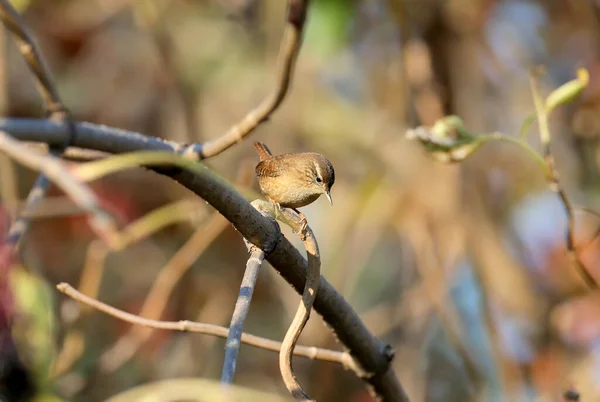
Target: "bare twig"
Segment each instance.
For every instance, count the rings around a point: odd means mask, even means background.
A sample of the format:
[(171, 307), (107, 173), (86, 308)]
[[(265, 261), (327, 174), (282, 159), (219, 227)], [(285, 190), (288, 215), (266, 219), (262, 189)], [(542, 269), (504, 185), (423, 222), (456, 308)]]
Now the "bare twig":
[[(188, 166), (179, 165), (180, 169), (161, 169), (160, 173), (172, 178), (193, 192), (214, 207), (249, 241), (267, 252), (266, 258), (297, 291), (301, 293), (305, 283), (307, 262), (293, 245), (280, 234), (278, 226), (255, 210), (242, 195), (208, 169), (200, 167), (193, 170)], [(319, 290), (313, 307), (320, 314), (335, 333), (340, 342), (344, 344), (359, 363), (363, 373), (361, 376), (371, 389), (378, 399), (388, 401), (408, 401), (406, 394), (398, 381), (390, 364), (393, 357), (393, 349), (378, 340), (369, 332), (353, 309), (326, 279), (321, 278)], [(156, 138), (103, 126), (97, 126), (86, 123), (77, 123), (78, 131), (72, 145), (81, 148), (88, 148), (116, 154), (139, 150), (161, 149), (165, 151), (177, 152), (169, 143)], [(22, 140), (49, 143), (61, 142), (64, 137), (68, 135), (66, 128), (49, 121), (29, 119), (0, 119), (0, 130), (4, 128), (17, 138)], [(163, 162), (164, 167), (172, 162)]]
[[(53, 181), (67, 193), (73, 200), (76, 204), (86, 210), (90, 215), (90, 223), (92, 227), (101, 238), (109, 244), (114, 244), (117, 237), (117, 228), (113, 218), (101, 208), (99, 202), (93, 192), (85, 185), (79, 182), (61, 162), (56, 158), (50, 155), (42, 155), (32, 151), (22, 144), (5, 133), (0, 131), (0, 150), (8, 155), (20, 163), (30, 168), (41, 172)], [(36, 196), (33, 192), (30, 196)]]
[[(153, 285), (140, 312), (140, 316), (152, 319), (159, 319), (163, 312), (169, 298), (176, 285), (197, 259), (212, 243), (217, 237), (228, 225), (228, 221), (219, 214), (214, 214), (207, 224), (199, 227), (186, 243), (175, 253), (162, 270)], [(127, 362), (152, 335), (152, 329), (145, 327), (134, 326), (113, 346), (100, 357), (100, 367), (105, 371), (112, 372)]]
[[(292, 245), (272, 226), (270, 222), (251, 207), (243, 197), (219, 178), (203, 171), (173, 170), (161, 170), (160, 173), (171, 177), (193, 191), (219, 210), (240, 232), (243, 236), (262, 249), (270, 251), (267, 258), (297, 290), (302, 289), (305, 281), (306, 261)], [(315, 309), (321, 313), (326, 321), (335, 331), (340, 341), (344, 343), (360, 363), (360, 375), (372, 388), (378, 399), (394, 401), (408, 399), (389, 365), (393, 354), (390, 348), (377, 340), (369, 333), (353, 310), (328, 282), (321, 279), (320, 291), (315, 302)], [(66, 144), (111, 153), (121, 153), (139, 150), (159, 149), (172, 152), (180, 152), (192, 159), (200, 159), (204, 153), (199, 151), (194, 154), (193, 147), (182, 146), (157, 139), (115, 129), (95, 126), (84, 135), (79, 131), (74, 135), (75, 125), (65, 126), (52, 121), (42, 122), (30, 120), (18, 129), (9, 131), (20, 139), (27, 137), (60, 149)], [(303, 22), (306, 2), (291, 0), (289, 16), (295, 16)], [(66, 109), (50, 105), (46, 107), (50, 112), (56, 110), (58, 116)], [(48, 181), (39, 180), (41, 190), (47, 189)], [(25, 47), (20, 50), (27, 51), (32, 50), (35, 57), (35, 46)], [(11, 7), (6, 0), (1, 0), (1, 7)], [(12, 120), (0, 120), (0, 130), (3, 125)], [(46, 91), (52, 99), (52, 92)], [(296, 14), (292, 13), (295, 4)]]
[[(101, 241), (95, 240), (88, 246), (86, 262), (81, 275), (78, 290), (89, 297), (95, 298), (98, 292), (103, 274), (106, 260), (110, 252), (122, 250), (153, 234), (166, 226), (183, 221), (192, 221), (197, 220), (199, 207), (198, 203), (187, 199), (174, 202), (156, 209), (131, 223), (121, 231), (116, 245), (112, 249), (108, 247)], [(53, 364), (52, 375), (58, 376), (66, 372), (77, 360), (81, 356), (85, 343), (85, 339), (82, 331), (78, 329), (73, 329), (66, 334), (62, 349)], [(80, 319), (89, 312), (84, 309), (80, 315)]]
[(292, 365), (292, 355), (297, 341), (308, 320), (320, 284), (320, 256), (317, 242), (312, 230), (296, 213), (289, 209), (285, 209), (275, 212), (272, 203), (260, 200), (255, 200), (251, 204), (261, 212), (267, 211), (271, 216), (281, 218), (283, 222), (290, 226), (303, 242), (307, 252), (308, 262), (307, 275), (301, 302), (284, 338), (279, 358), (280, 371), (285, 384), (292, 396), (297, 400), (312, 401), (313, 399), (305, 392), (295, 376)]
[[(228, 226), (228, 221), (219, 214), (214, 214), (208, 222), (197, 229), (190, 239), (177, 252), (165, 266), (152, 286), (139, 315), (152, 319), (159, 319), (163, 312), (167, 302), (176, 285), (199, 257)], [(102, 368), (108, 371), (114, 371), (128, 361), (150, 337), (152, 332), (149, 328), (137, 327), (132, 327), (129, 332), (125, 335), (110, 349), (103, 354), (100, 360)], [(236, 181), (242, 185), (249, 185), (252, 178), (249, 174), (249, 166), (244, 163), (238, 172)], [(138, 239), (145, 231), (136, 230)]]
[[(95, 240), (90, 243), (87, 249), (86, 261), (79, 280), (79, 292), (83, 293), (95, 298), (99, 290), (102, 277), (104, 273), (105, 262), (110, 250), (100, 241)], [(51, 376), (55, 378), (67, 373), (70, 368), (75, 364), (82, 355), (85, 350), (86, 342), (85, 332), (83, 328), (73, 327), (65, 334), (61, 349), (52, 363), (51, 372)], [(85, 305), (80, 311), (77, 317), (79, 321), (84, 317), (88, 315), (92, 310), (89, 306)], [(72, 321), (67, 324), (72, 324), (75, 320)]]
[(312, 400), (302, 388), (300, 384), (295, 377), (292, 366), (292, 354), (298, 339), (309, 318), (319, 285), (320, 277), (320, 257), (317, 243), (311, 228), (306, 225), (305, 230), (298, 235), (304, 243), (307, 252), (308, 262), (307, 276), (301, 302), (285, 336), (282, 345), (279, 362), (283, 378), (289, 391), (295, 399), (311, 401)]
[[(0, 18), (7, 29), (13, 33), (16, 39), (18, 47), (28, 66), (35, 76), (38, 89), (43, 97), (47, 112), (51, 117), (62, 122), (66, 120), (67, 124), (65, 128), (67, 132), (61, 144), (50, 149), (56, 157), (67, 147), (75, 136), (75, 127), (66, 108), (61, 101), (53, 83), (48, 69), (28, 29), (17, 12), (7, 0), (0, 0)], [(9, 230), (7, 241), (0, 251), (0, 268), (5, 275), (10, 268), (10, 262), (14, 257), (20, 240), (28, 230), (31, 220), (22, 213), (15, 220)], [(25, 211), (39, 203), (45, 196), (50, 186), (50, 180), (42, 173), (37, 178), (27, 197)], [(99, 221), (94, 225), (100, 225)]]
[[(140, 317), (115, 308), (83, 294), (79, 292), (70, 285), (66, 283), (61, 283), (56, 286), (58, 290), (72, 298), (91, 307), (114, 317), (135, 325), (139, 325), (149, 327), (154, 329), (173, 330), (198, 333), (224, 338), (228, 338), (229, 328), (211, 324), (193, 322), (187, 320), (171, 322), (154, 320)], [(357, 373), (361, 372), (356, 363), (348, 352), (339, 352), (321, 348), (302, 346), (297, 346), (294, 351), (294, 355), (316, 360), (327, 361), (337, 363)], [(245, 333), (243, 333), (241, 339), (242, 343), (263, 349), (275, 352), (279, 352), (281, 347), (281, 343), (268, 339)]]
[(38, 47), (22, 18), (7, 0), (0, 0), (0, 18), (6, 27), (14, 35), (19, 50), (36, 79), (36, 83), (39, 91), (43, 98), (46, 109), (49, 114), (60, 112), (65, 113), (66, 109), (60, 98), (52, 80), (51, 75), (46, 63), (42, 57)]
[[(205, 143), (179, 147), (178, 151), (191, 159), (204, 159), (217, 155), (230, 147), (252, 132), (261, 124), (267, 121), (273, 113), (282, 103), (289, 90), (298, 54), (301, 47), (309, 0), (289, 0), (288, 5), (285, 30), (280, 48), (275, 88), (262, 103), (252, 110), (238, 123), (231, 127), (228, 131), (218, 138)], [(0, 17), (10, 31), (15, 35), (19, 48), (29, 67), (37, 79), (37, 86), (44, 99), (48, 112), (52, 114), (59, 112), (65, 114), (68, 119), (68, 114), (50, 77), (49, 70), (29, 32), (18, 14), (6, 0), (0, 0)], [(102, 150), (95, 147), (86, 147), (91, 149)]]
[(261, 124), (267, 121), (271, 115), (280, 105), (284, 99), (289, 89), (297, 57), (301, 47), (303, 31), (306, 19), (309, 0), (289, 0), (288, 5), (285, 31), (282, 39), (278, 64), (278, 73), (276, 79), (276, 85), (273, 91), (261, 104), (251, 111), (238, 123), (232, 127), (220, 137), (211, 141), (193, 146), (193, 151), (198, 153), (201, 159), (212, 157), (222, 152), (238, 142), (253, 131)]
[(231, 321), (225, 349), (224, 365), (222, 370), (221, 381), (229, 384), (233, 382), (243, 329), (244, 324), (248, 313), (259, 270), (264, 258), (264, 251), (249, 243), (247, 245), (250, 252), (250, 256), (247, 262), (238, 297), (235, 306)]
[(566, 193), (560, 184), (559, 175), (551, 148), (551, 138), (548, 121), (548, 114), (540, 93), (537, 80), (540, 72), (531, 73), (530, 82), (536, 113), (539, 129), (542, 151), (548, 170), (547, 178), (550, 189), (558, 194), (564, 206), (568, 220), (568, 225), (566, 233), (566, 243), (569, 258), (580, 274), (587, 286), (591, 288), (596, 288), (597, 284), (583, 265), (579, 258), (574, 238), (575, 234), (575, 221), (573, 207)]

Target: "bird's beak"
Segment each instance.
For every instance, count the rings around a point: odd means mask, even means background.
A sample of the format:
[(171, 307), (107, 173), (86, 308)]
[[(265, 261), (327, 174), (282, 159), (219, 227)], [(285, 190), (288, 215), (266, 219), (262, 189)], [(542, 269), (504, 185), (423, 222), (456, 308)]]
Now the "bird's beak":
[(328, 191), (325, 193), (331, 205), (333, 205), (333, 203), (330, 193), (330, 191)]

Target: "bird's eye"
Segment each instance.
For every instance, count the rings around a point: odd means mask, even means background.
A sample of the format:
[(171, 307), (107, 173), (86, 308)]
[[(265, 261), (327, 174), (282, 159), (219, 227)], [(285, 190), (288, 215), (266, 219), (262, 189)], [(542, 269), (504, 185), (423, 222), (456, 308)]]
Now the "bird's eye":
[(317, 177), (316, 180), (318, 183), (321, 183), (322, 181), (323, 180), (319, 177)]

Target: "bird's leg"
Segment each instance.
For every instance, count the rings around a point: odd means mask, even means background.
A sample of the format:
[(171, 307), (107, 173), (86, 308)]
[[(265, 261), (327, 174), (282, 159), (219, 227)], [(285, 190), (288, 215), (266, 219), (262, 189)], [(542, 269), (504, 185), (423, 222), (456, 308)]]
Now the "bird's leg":
[(278, 203), (273, 200), (269, 198), (268, 198), (271, 203), (273, 204), (274, 208), (274, 216), (275, 220), (278, 220), (279, 215), (281, 212), (281, 207)]
[(292, 208), (300, 217), (302, 220), (302, 224), (300, 229), (299, 232), (300, 233), (304, 232), (308, 226), (307, 219), (304, 214), (297, 209), (296, 208)]
[[(302, 222), (301, 225), (300, 229), (298, 233), (301, 233), (305, 231), (308, 225), (307, 220), (307, 219), (304, 214), (297, 209), (295, 208), (290, 208), (300, 216)], [(282, 208), (280, 204), (269, 198), (268, 198), (271, 203), (273, 204), (274, 208), (274, 217), (277, 221), (279, 216), (282, 213), (281, 208)]]

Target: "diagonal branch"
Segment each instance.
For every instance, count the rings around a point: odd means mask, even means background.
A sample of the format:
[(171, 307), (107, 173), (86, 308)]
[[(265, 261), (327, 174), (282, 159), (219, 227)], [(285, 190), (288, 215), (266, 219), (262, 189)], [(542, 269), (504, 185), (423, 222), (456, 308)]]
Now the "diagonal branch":
[(286, 25), (280, 48), (277, 77), (275, 87), (271, 94), (260, 104), (252, 110), (238, 123), (232, 127), (220, 137), (214, 140), (192, 146), (193, 152), (198, 154), (201, 159), (212, 157), (222, 152), (238, 142), (255, 130), (259, 125), (267, 121), (271, 115), (281, 104), (289, 90), (297, 57), (301, 47), (303, 31), (305, 24), (309, 0), (289, 0), (287, 12)]
[[(118, 237), (116, 224), (111, 216), (105, 211), (101, 207), (97, 198), (90, 188), (78, 181), (61, 161), (51, 155), (45, 155), (39, 154), (28, 148), (19, 141), (14, 139), (5, 132), (0, 131), (0, 152), (3, 152), (18, 162), (34, 170), (42, 172), (44, 176), (53, 181), (67, 194), (71, 197), (74, 202), (90, 214), (90, 224), (97, 234), (108, 244), (114, 244)], [(9, 232), (9, 243), (11, 234)]]
[(44, 60), (41, 56), (41, 53), (30, 32), (19, 13), (14, 9), (8, 0), (0, 0), (0, 19), (8, 30), (13, 34), (19, 50), (36, 79), (36, 85), (44, 101), (47, 112), (51, 114), (58, 112), (66, 112), (66, 108), (60, 99), (58, 92), (52, 80), (49, 68)]
[[(89, 297), (95, 298), (98, 293), (103, 275), (106, 261), (111, 252), (122, 250), (136, 243), (169, 225), (180, 222), (190, 222), (198, 221), (201, 209), (197, 202), (193, 202), (187, 198), (155, 209), (142, 217), (130, 223), (120, 232), (116, 247), (111, 248), (99, 240), (92, 241), (88, 247), (86, 259), (80, 278), (78, 290)], [(53, 363), (52, 376), (56, 377), (65, 373), (81, 356), (85, 347), (85, 338), (82, 330), (73, 328), (65, 334), (62, 348)], [(170, 285), (160, 278), (173, 279), (171, 275), (159, 275), (159, 280), (154, 282), (153, 288), (162, 287), (164, 291), (158, 292), (150, 290), (150, 294), (168, 297), (172, 287), (165, 292), (164, 288)], [(154, 308), (148, 315), (152, 318), (158, 309), (158, 317), (162, 312), (163, 304), (148, 301)], [(89, 309), (82, 309), (78, 317), (79, 321), (90, 313)], [(137, 349), (134, 344), (132, 348), (134, 354)], [(143, 341), (138, 338), (138, 344)]]
[[(182, 278), (189, 270), (193, 264), (228, 226), (228, 222), (219, 214), (215, 213), (205, 225), (201, 225), (186, 242), (168, 261), (153, 284), (145, 300), (139, 315), (152, 319), (159, 319), (162, 314), (173, 291)], [(109, 349), (100, 356), (99, 363), (101, 369), (106, 372), (113, 372), (129, 360), (148, 340), (152, 334), (152, 329), (145, 327), (134, 326)]]
[(265, 255), (263, 250), (247, 242), (247, 246), (250, 252), (250, 256), (247, 262), (239, 293), (231, 320), (229, 333), (226, 341), (224, 363), (221, 378), (221, 382), (231, 384), (235, 373), (237, 358), (240, 347), (244, 324), (249, 311), (253, 293), (258, 276), (259, 270), (264, 260)]
[[(201, 166), (193, 171), (185, 170), (183, 166), (178, 169), (162, 169), (160, 173), (169, 177), (183, 185), (217, 209), (240, 233), (244, 237), (267, 253), (266, 260), (300, 293), (304, 287), (306, 278), (307, 262), (287, 239), (279, 233), (278, 226), (263, 216), (236, 190), (209, 170)], [(390, 364), (393, 357), (393, 349), (377, 340), (367, 329), (353, 309), (325, 278), (321, 277), (319, 289), (313, 307), (324, 319), (362, 368), (361, 378), (370, 385), (373, 392), (379, 399), (386, 401), (408, 401), (406, 394), (398, 381)], [(75, 138), (72, 145), (77, 147), (93, 149), (115, 154), (131, 151), (135, 146), (137, 150), (154, 149), (160, 140), (147, 136), (147, 141), (141, 141), (138, 135), (120, 130), (79, 123), (77, 128), (84, 127)], [(68, 134), (65, 128), (47, 121), (0, 119), (0, 130), (5, 126), (19, 126), (19, 130), (6, 130), (19, 139), (38, 142), (59, 141)], [(121, 141), (109, 141), (105, 138), (119, 138)]]
[[(76, 133), (74, 124), (67, 109), (62, 102), (59, 96), (46, 63), (29, 30), (21, 17), (8, 0), (0, 0), (0, 19), (7, 29), (13, 33), (20, 52), (29, 68), (35, 77), (37, 87), (43, 99), (47, 113), (53, 119), (66, 124), (68, 135), (64, 137), (63, 142), (51, 148), (52, 152), (55, 156), (60, 156), (63, 150), (69, 146)], [(0, 266), (4, 266), (6, 262), (11, 259), (21, 239), (29, 228), (31, 220), (23, 213), (17, 217), (10, 229), (6, 249), (6, 255), (0, 255)], [(36, 180), (27, 197), (24, 212), (38, 204), (46, 195), (50, 186), (50, 181), (44, 174), (40, 174)]]

